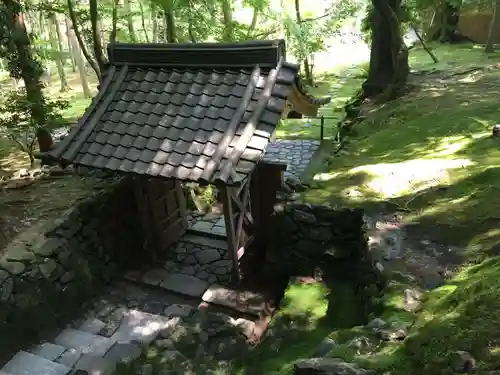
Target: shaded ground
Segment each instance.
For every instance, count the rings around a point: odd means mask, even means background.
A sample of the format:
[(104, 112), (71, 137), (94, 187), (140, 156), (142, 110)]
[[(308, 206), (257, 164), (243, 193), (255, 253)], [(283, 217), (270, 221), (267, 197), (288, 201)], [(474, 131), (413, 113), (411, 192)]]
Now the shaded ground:
[[(96, 183), (95, 179), (76, 176), (62, 176), (38, 181), (27, 187), (16, 189), (0, 190), (0, 209), (2, 214), (0, 220), (0, 252), (8, 241), (17, 233), (38, 220), (52, 216), (57, 217), (62, 211), (74, 204), (75, 200), (82, 198), (94, 188)], [(70, 122), (75, 121), (83, 112), (91, 100), (83, 97), (78, 73), (73, 73), (68, 70), (68, 82), (70, 89), (64, 93), (59, 92), (59, 81), (54, 70), (50, 85), (47, 81), (46, 94), (52, 98), (64, 99), (70, 101), (70, 107), (64, 111), (64, 115)], [(4, 135), (0, 135), (0, 180), (8, 178), (17, 171), (24, 168), (30, 168), (28, 155), (20, 150), (14, 142), (10, 140)], [(5, 91), (13, 88), (12, 82), (7, 75), (0, 72), (0, 91)], [(89, 82), (92, 89), (96, 89), (96, 80), (94, 74), (89, 74)]]

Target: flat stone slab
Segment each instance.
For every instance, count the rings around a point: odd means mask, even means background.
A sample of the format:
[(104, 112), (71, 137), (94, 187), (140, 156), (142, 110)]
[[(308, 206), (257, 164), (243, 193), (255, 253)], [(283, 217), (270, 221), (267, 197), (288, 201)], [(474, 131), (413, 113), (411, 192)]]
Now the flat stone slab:
[(43, 343), (34, 348), (34, 350), (30, 351), (32, 355), (33, 354), (37, 356), (45, 358), (51, 361), (52, 361), (61, 356), (66, 349), (66, 348), (59, 345), (52, 344), (47, 342), (48, 343)]
[(64, 365), (69, 367), (73, 367), (81, 357), (83, 355), (81, 351), (76, 349), (69, 349), (63, 353), (56, 361), (56, 362)]
[(134, 360), (140, 357), (142, 351), (140, 346), (134, 343), (117, 343), (105, 356), (104, 358), (109, 359), (117, 363), (129, 363)]
[[(227, 250), (228, 246), (226, 241), (216, 239), (193, 234), (192, 235), (188, 234), (184, 235), (180, 241), (199, 245), (220, 249), (224, 249)], [(204, 217), (203, 219), (200, 220), (204, 220)]]
[(173, 292), (185, 295), (192, 297), (201, 298), (207, 289), (209, 284), (205, 281), (199, 279), (193, 276), (178, 273), (174, 273), (169, 275), (160, 285), (161, 287)]
[(89, 374), (108, 375), (112, 375), (116, 368), (116, 362), (112, 361), (112, 360), (89, 354), (84, 354), (77, 362), (74, 367), (76, 369), (85, 371)]
[(229, 289), (223, 286), (216, 284), (212, 284), (203, 295), (202, 299), (204, 302), (218, 305), (230, 308), (237, 311), (245, 313), (259, 316), (265, 308), (265, 300), (264, 296), (258, 293), (247, 291), (238, 291), (233, 289)]
[(65, 329), (55, 338), (54, 343), (70, 349), (75, 349), (82, 352), (84, 354), (91, 354), (104, 356), (109, 349), (114, 345), (114, 341), (108, 338), (100, 336), (90, 333), (73, 329)]
[(115, 342), (122, 343), (138, 342), (144, 344), (149, 344), (156, 339), (162, 329), (164, 329), (167, 323), (168, 318), (158, 315), (143, 312), (136, 310), (130, 310), (125, 314), (121, 323), (116, 332), (112, 335), (110, 339)]
[(70, 374), (71, 368), (48, 360), (33, 354), (21, 351), (16, 354), (1, 370), (2, 371), (10, 375), (65, 375)]
[(83, 331), (97, 335), (106, 325), (106, 323), (105, 323), (99, 319), (95, 318), (88, 318), (79, 328), (80, 331)]

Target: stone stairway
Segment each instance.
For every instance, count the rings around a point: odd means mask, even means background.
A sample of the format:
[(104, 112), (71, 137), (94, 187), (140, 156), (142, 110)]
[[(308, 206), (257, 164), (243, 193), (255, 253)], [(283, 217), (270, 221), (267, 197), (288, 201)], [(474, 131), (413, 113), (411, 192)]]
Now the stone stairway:
[[(216, 284), (210, 286), (207, 282), (185, 274), (165, 273), (163, 269), (151, 269), (141, 274), (137, 272), (129, 274), (127, 279), (114, 282), (102, 296), (91, 302), (83, 315), (45, 342), (16, 354), (0, 371), (0, 375), (79, 375), (112, 375), (119, 363), (128, 363), (138, 358), (147, 348), (154, 347), (162, 354), (164, 361), (186, 368), (196, 363), (212, 363), (235, 360), (250, 349), (249, 339), (254, 333), (257, 319), (265, 305), (263, 297), (255, 293), (240, 293)], [(180, 373), (188, 373), (186, 369)]]

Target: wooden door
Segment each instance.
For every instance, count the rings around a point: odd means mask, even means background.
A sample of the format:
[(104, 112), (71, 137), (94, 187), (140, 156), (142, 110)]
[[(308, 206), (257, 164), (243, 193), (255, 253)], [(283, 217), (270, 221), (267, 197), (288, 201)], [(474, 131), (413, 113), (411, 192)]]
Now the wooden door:
[(149, 249), (154, 248), (162, 253), (170, 246), (179, 240), (185, 232), (187, 228), (186, 207), (185, 199), (180, 182), (176, 180), (166, 180), (158, 178), (142, 178), (139, 183), (140, 197), (138, 202), (142, 217), (143, 227), (149, 243)]

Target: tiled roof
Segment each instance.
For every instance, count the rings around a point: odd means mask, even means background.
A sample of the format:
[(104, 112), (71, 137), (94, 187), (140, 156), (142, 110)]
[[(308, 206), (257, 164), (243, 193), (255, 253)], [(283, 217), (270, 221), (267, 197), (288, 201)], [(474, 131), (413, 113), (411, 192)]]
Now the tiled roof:
[[(212, 183), (237, 184), (247, 177), (261, 158), (285, 107), (286, 99), (293, 88), (298, 74), (298, 67), (283, 62), (284, 45), (273, 41), (266, 43), (258, 42), (236, 45), (166, 45), (117, 45), (108, 50), (111, 64), (97, 96), (72, 132), (50, 153), (52, 157), (79, 165), (151, 176)], [(259, 63), (259, 52), (262, 56), (264, 68)]]

